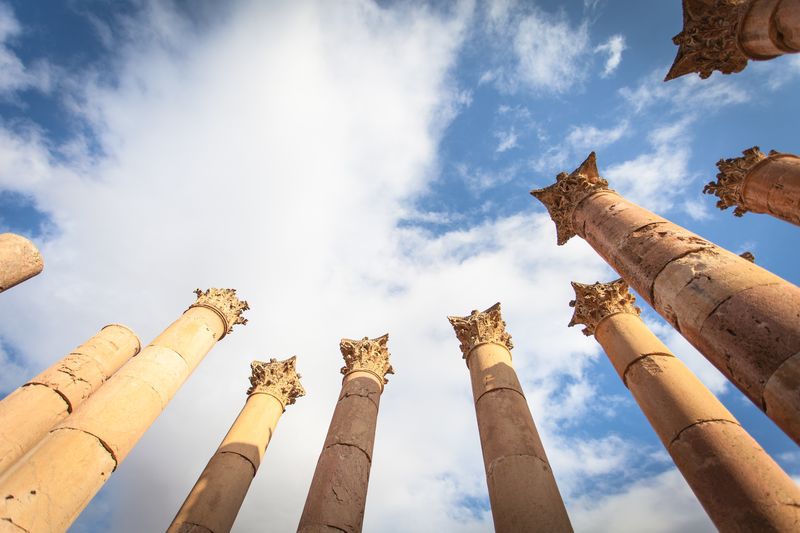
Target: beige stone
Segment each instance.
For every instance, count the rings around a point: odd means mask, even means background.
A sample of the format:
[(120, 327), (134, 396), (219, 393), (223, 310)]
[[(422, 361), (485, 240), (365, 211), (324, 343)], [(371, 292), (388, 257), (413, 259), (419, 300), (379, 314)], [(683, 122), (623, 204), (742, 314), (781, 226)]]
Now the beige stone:
[(538, 531), (547, 532), (572, 531), (570, 522), (521, 386), (511, 363), (512, 342), (501, 316), (499, 303), (482, 312), (474, 311), (466, 317), (448, 317), (461, 343), (460, 347), (470, 372), (490, 502), (495, 530), (499, 532)]
[(42, 272), (44, 265), (42, 257), (35, 245), (30, 241), (22, 236), (10, 233), (1, 233), (0, 238), (0, 293), (37, 275)]
[[(767, 271), (745, 258), (731, 253), (672, 223), (655, 221), (652, 214), (608, 189), (597, 172), (594, 153), (572, 174), (560, 173), (555, 184), (531, 193), (544, 202), (556, 225), (558, 236), (568, 233), (565, 227), (582, 236), (616, 271), (713, 364), (760, 408), (765, 410), (764, 387), (782, 363), (800, 351), (800, 288)], [(773, 413), (783, 413), (774, 421), (792, 438), (800, 444), (800, 433), (787, 420), (800, 418), (800, 399), (792, 392), (798, 387), (787, 382), (788, 377), (775, 381), (773, 387), (787, 387), (785, 393), (772, 389)], [(588, 181), (597, 184), (592, 193), (581, 197), (577, 204), (569, 207), (574, 195), (566, 192)]]
[(715, 525), (722, 531), (792, 531), (800, 519), (800, 491), (794, 482), (745, 431), (731, 414), (679, 359), (675, 357), (649, 330), (639, 317), (639, 309), (633, 306), (632, 298), (621, 279), (607, 284), (598, 283), (591, 285), (572, 283), (576, 290), (575, 313), (571, 324), (587, 324), (584, 333), (594, 334), (651, 424), (682, 474)]
[(298, 532), (306, 533), (328, 531), (360, 532), (362, 529), (380, 398), (386, 381), (385, 376), (394, 371), (389, 363), (388, 334), (378, 338), (357, 340), (342, 339), (340, 346), (345, 362), (342, 388), (314, 474), (298, 527)]
[(230, 531), (286, 405), (295, 403), (296, 398), (305, 394), (295, 369), (295, 356), (283, 361), (271, 360), (267, 363), (255, 361), (251, 364), (251, 387), (244, 407), (191, 491), (168, 529), (168, 533), (183, 533), (197, 531), (210, 531), (214, 533), (221, 533)]
[(710, 182), (703, 189), (704, 193), (713, 194), (719, 197), (716, 206), (722, 210), (735, 206), (734, 215), (740, 217), (748, 211), (768, 214), (796, 225), (800, 225), (800, 157), (773, 151), (767, 156), (757, 146), (743, 151), (743, 156), (729, 159), (721, 159), (717, 164), (719, 171), (716, 182)]
[(715, 69), (726, 74), (742, 71), (750, 60), (767, 60), (786, 53), (800, 52), (800, 11), (795, 0), (683, 0), (683, 31), (673, 38), (673, 42), (680, 48), (665, 81), (696, 72), (703, 78), (708, 78)]
[(64, 419), (88, 398), (127, 361), (140, 351), (140, 341), (129, 328), (114, 323), (103, 328), (100, 332), (66, 356), (0, 401), (0, 474), (43, 438), (51, 428)]
[[(240, 313), (247, 309), (247, 304), (237, 299), (232, 289), (211, 289), (204, 292), (198, 290), (198, 299), (184, 316), (188, 325), (180, 317), (158, 339), (169, 339), (169, 348), (154, 343), (148, 346), (116, 373), (76, 411), (57, 426), (19, 462), (0, 477), (0, 523), (6, 520), (32, 531), (63, 531), (69, 526), (135, 445), (212, 345), (192, 338), (195, 334), (202, 336), (209, 330), (220, 338), (235, 324), (245, 322)], [(36, 498), (15, 499), (17, 494), (27, 494), (32, 492)], [(184, 332), (190, 337), (182, 338), (174, 332)], [(205, 321), (202, 326), (198, 325), (199, 316)]]

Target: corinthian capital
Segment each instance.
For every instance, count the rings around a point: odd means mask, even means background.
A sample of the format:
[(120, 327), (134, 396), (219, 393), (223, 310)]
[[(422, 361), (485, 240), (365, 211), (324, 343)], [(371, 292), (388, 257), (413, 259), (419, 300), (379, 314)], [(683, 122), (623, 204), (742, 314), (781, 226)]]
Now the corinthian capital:
[(466, 317), (449, 316), (448, 319), (456, 333), (464, 359), (466, 359), (472, 349), (479, 344), (491, 342), (505, 346), (510, 351), (513, 347), (510, 334), (505, 329), (506, 325), (501, 316), (500, 303), (499, 302), (482, 312), (474, 310)]
[(294, 356), (280, 362), (273, 357), (269, 362), (253, 361), (251, 365), (250, 387), (247, 392), (248, 395), (259, 393), (269, 394), (279, 400), (284, 407), (295, 403), (297, 398), (305, 395), (305, 391), (300, 382), (301, 375), (296, 372), (296, 357)]
[(696, 72), (704, 79), (709, 77), (714, 70), (727, 74), (742, 71), (747, 64), (748, 59), (738, 45), (738, 30), (741, 19), (751, 0), (683, 0), (683, 30), (672, 39), (679, 48), (675, 60), (666, 77), (665, 82), (690, 73)]
[(341, 373), (345, 375), (357, 371), (364, 371), (376, 375), (384, 384), (389, 383), (385, 376), (394, 372), (389, 360), (390, 354), (388, 350), (388, 333), (372, 340), (365, 336), (362, 340), (344, 339), (340, 340), (340, 349), (345, 361), (345, 366), (341, 368)]
[(593, 151), (582, 164), (570, 174), (563, 172), (557, 175), (556, 183), (544, 188), (531, 191), (531, 194), (544, 204), (556, 226), (558, 245), (563, 245), (573, 236), (577, 234), (574, 228), (572, 217), (575, 207), (586, 197), (599, 191), (608, 190), (608, 182), (599, 175), (596, 162), (596, 156)]
[[(716, 182), (710, 182), (704, 187), (703, 192), (716, 195), (719, 199), (716, 204), (719, 209), (724, 210), (735, 205), (734, 216), (741, 217), (747, 211), (742, 194), (745, 178), (755, 165), (768, 157), (761, 152), (757, 145), (742, 152), (744, 157), (720, 159), (717, 164), (719, 171)], [(777, 152), (771, 151), (770, 156)]]
[(587, 326), (581, 331), (588, 336), (594, 334), (597, 325), (606, 317), (619, 313), (630, 313), (638, 316), (642, 310), (635, 305), (635, 297), (629, 292), (627, 283), (622, 278), (608, 283), (583, 284), (575, 282), (571, 283), (577, 298), (568, 304), (574, 308), (574, 313), (569, 325), (583, 324)]
[(205, 307), (217, 313), (224, 323), (224, 332), (222, 336), (232, 332), (233, 325), (240, 324), (244, 325), (248, 320), (241, 316), (242, 312), (249, 309), (248, 303), (237, 298), (235, 289), (222, 289), (212, 288), (205, 291), (197, 288), (194, 292), (197, 296), (197, 300), (189, 307)]

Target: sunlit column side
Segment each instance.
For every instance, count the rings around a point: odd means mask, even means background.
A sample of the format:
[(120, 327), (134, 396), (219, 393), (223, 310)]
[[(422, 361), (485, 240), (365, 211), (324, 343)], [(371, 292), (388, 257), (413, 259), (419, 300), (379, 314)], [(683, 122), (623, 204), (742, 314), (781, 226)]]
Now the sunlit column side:
[(295, 367), (296, 360), (294, 356), (283, 361), (272, 359), (268, 362), (253, 361), (251, 365), (250, 387), (245, 405), (217, 450), (208, 463), (168, 529), (168, 533), (201, 533), (210, 531), (216, 533), (229, 532), (232, 527), (279, 420), (286, 407), (305, 394)]
[(104, 327), (101, 331), (63, 358), (0, 401), (0, 475), (47, 434), (49, 430), (76, 409), (124, 364), (139, 352), (141, 347), (138, 337), (127, 327), (117, 324), (112, 324)]
[(310, 487), (298, 528), (299, 533), (334, 531), (358, 532), (362, 529), (380, 398), (386, 382), (385, 375), (394, 373), (389, 361), (388, 338), (387, 334), (374, 339), (365, 337), (361, 340), (341, 339), (340, 347), (346, 365), (340, 370), (344, 377), (341, 391)]
[(570, 325), (585, 324), (584, 335), (594, 335), (653, 427), (678, 468), (715, 525), (721, 531), (791, 531), (800, 523), (800, 490), (794, 482), (741, 426), (733, 416), (681, 361), (649, 330), (639, 316), (640, 311), (626, 283), (622, 279), (608, 283), (583, 284), (572, 282), (577, 298), (569, 304), (575, 309)]
[(527, 402), (511, 361), (512, 342), (500, 313), (500, 304), (498, 303), (483, 312), (474, 311), (466, 317), (448, 317), (460, 342), (460, 347), (470, 373), (491, 508), (495, 530), (500, 533), (525, 532), (555, 532), (572, 531), (569, 518), (536, 428)]
[(27, 454), (0, 478), (0, 525), (4, 521), (27, 531), (60, 532), (68, 528), (163, 410), (180, 387), (217, 341), (231, 331), (234, 324), (245, 324), (240, 314), (248, 308), (247, 303), (237, 299), (233, 289), (210, 289), (204, 292), (197, 289), (197, 301), (177, 320), (115, 374), (74, 413), (58, 425)]
[(735, 206), (734, 215), (740, 217), (747, 212), (768, 214), (796, 225), (800, 225), (800, 156), (772, 151), (766, 156), (757, 146), (743, 151), (743, 157), (720, 160), (717, 164), (719, 171), (716, 182), (710, 182), (704, 188), (702, 192), (719, 196), (716, 206), (722, 210)]
[(0, 293), (37, 275), (43, 271), (44, 263), (41, 254), (34, 244), (29, 240), (19, 235), (11, 233), (1, 233), (0, 238)]
[(672, 41), (680, 48), (665, 81), (696, 72), (703, 78), (708, 78), (714, 70), (727, 74), (742, 71), (750, 60), (769, 60), (784, 54), (800, 52), (800, 4), (795, 0), (683, 0), (683, 29)]
[(793, 439), (800, 444), (800, 288), (756, 265), (634, 204), (608, 188), (608, 183), (598, 174), (594, 152), (572, 174), (560, 173), (555, 184), (532, 192), (547, 208), (556, 225), (558, 244), (563, 244), (574, 235), (582, 236), (617, 272), (622, 278)]

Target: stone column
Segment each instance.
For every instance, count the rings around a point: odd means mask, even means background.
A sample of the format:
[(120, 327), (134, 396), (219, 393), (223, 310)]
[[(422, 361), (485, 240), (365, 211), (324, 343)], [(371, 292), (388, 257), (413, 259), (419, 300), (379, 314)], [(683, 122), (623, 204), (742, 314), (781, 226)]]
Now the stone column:
[(233, 330), (233, 325), (247, 322), (240, 314), (248, 308), (247, 303), (237, 299), (233, 289), (210, 289), (204, 292), (197, 289), (197, 301), (176, 321), (116, 373), (74, 413), (58, 425), (25, 457), (0, 477), (0, 523), (8, 522), (23, 530), (60, 532), (67, 529), (163, 410), (180, 387), (217, 341)]
[(772, 151), (766, 157), (757, 146), (743, 151), (743, 157), (721, 160), (716, 164), (720, 171), (717, 175), (717, 181), (708, 183), (703, 189), (703, 193), (714, 194), (720, 198), (716, 206), (723, 210), (735, 205), (734, 215), (738, 217), (749, 211), (768, 214), (796, 225), (800, 225), (800, 157), (790, 154), (785, 154)]
[(511, 362), (512, 337), (506, 332), (498, 303), (483, 312), (474, 311), (467, 317), (448, 317), (460, 342), (460, 347), (470, 373), (476, 413), (483, 455), (490, 502), (495, 530), (500, 533), (524, 532), (555, 532), (572, 531), (571, 524), (522, 389)]
[(800, 8), (796, 0), (683, 0), (683, 31), (673, 38), (673, 42), (680, 48), (665, 81), (696, 72), (704, 79), (709, 77), (714, 70), (727, 74), (741, 71), (746, 67), (748, 60), (768, 60), (784, 54), (800, 52)]
[(387, 334), (374, 339), (365, 337), (361, 340), (342, 339), (339, 346), (346, 364), (340, 371), (344, 375), (342, 388), (316, 468), (298, 527), (298, 532), (306, 533), (315, 532), (343, 531), (349, 533), (358, 532), (362, 529), (380, 398), (384, 387), (387, 382), (385, 375), (394, 373), (389, 361), (388, 338)]
[(287, 405), (295, 404), (296, 398), (306, 395), (295, 369), (296, 356), (283, 361), (272, 359), (267, 363), (254, 360), (251, 365), (250, 387), (247, 392), (248, 398), (244, 407), (189, 494), (169, 528), (167, 533), (221, 533), (230, 531), (273, 434), (279, 419)]
[(79, 406), (121, 367), (126, 362), (140, 351), (140, 340), (128, 327), (112, 323), (66, 356), (0, 401), (0, 475), (44, 437), (53, 426), (64, 419)]
[(608, 188), (608, 184), (598, 173), (594, 152), (572, 174), (560, 173), (554, 185), (532, 192), (547, 208), (556, 224), (559, 245), (576, 234), (584, 238), (617, 272), (623, 279), (791, 437), (800, 444), (800, 288), (748, 261), (634, 204)]
[(623, 279), (612, 282), (587, 285), (572, 282), (577, 298), (569, 304), (576, 309), (569, 325), (585, 324), (584, 335), (593, 335), (603, 348), (623, 381), (629, 389), (689, 485), (719, 531), (792, 531), (800, 521), (800, 489), (743, 428), (733, 416), (697, 378), (647, 327), (639, 317), (640, 310)]
[(37, 275), (42, 272), (44, 265), (42, 257), (35, 245), (29, 240), (19, 235), (11, 233), (2, 233), (0, 237), (0, 293)]

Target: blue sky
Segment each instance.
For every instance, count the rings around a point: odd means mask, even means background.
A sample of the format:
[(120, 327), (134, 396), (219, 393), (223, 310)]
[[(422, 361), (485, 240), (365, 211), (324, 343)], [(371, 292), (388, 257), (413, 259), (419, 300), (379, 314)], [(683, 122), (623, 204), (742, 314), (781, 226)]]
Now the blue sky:
[[(338, 390), (338, 338), (388, 333), (395, 370), (382, 401), (364, 530), (377, 531), (489, 531), (491, 522), (467, 372), (446, 317), (500, 302), (515, 344), (514, 360), (577, 531), (704, 531), (713, 529), (594, 339), (568, 328), (572, 281), (608, 281), (616, 276), (580, 238), (557, 248), (553, 224), (528, 191), (548, 184), (596, 150), (601, 174), (626, 197), (735, 252), (751, 250), (759, 264), (797, 284), (800, 249), (796, 228), (767, 216), (717, 211), (701, 187), (716, 175), (715, 162), (751, 146), (800, 154), (795, 128), (800, 112), (800, 56), (750, 64), (742, 74), (661, 82), (677, 51), (670, 40), (681, 28), (679, 1), (467, 2), (232, 2), (223, 9), (210, 2), (0, 1), (0, 230), (28, 235), (42, 248), (45, 272), (2, 296), (0, 306), (0, 393), (8, 392), (111, 322), (123, 322), (148, 342), (190, 303), (195, 286), (232, 286), (251, 302), (250, 323), (218, 344), (75, 525), (73, 531), (138, 531), (165, 528), (244, 401), (250, 359), (296, 355), (308, 395), (286, 411), (235, 527), (252, 532), (270, 522), (279, 531), (295, 528)], [(686, 362), (790, 474), (800, 476), (797, 447), (641, 300), (646, 323)]]

